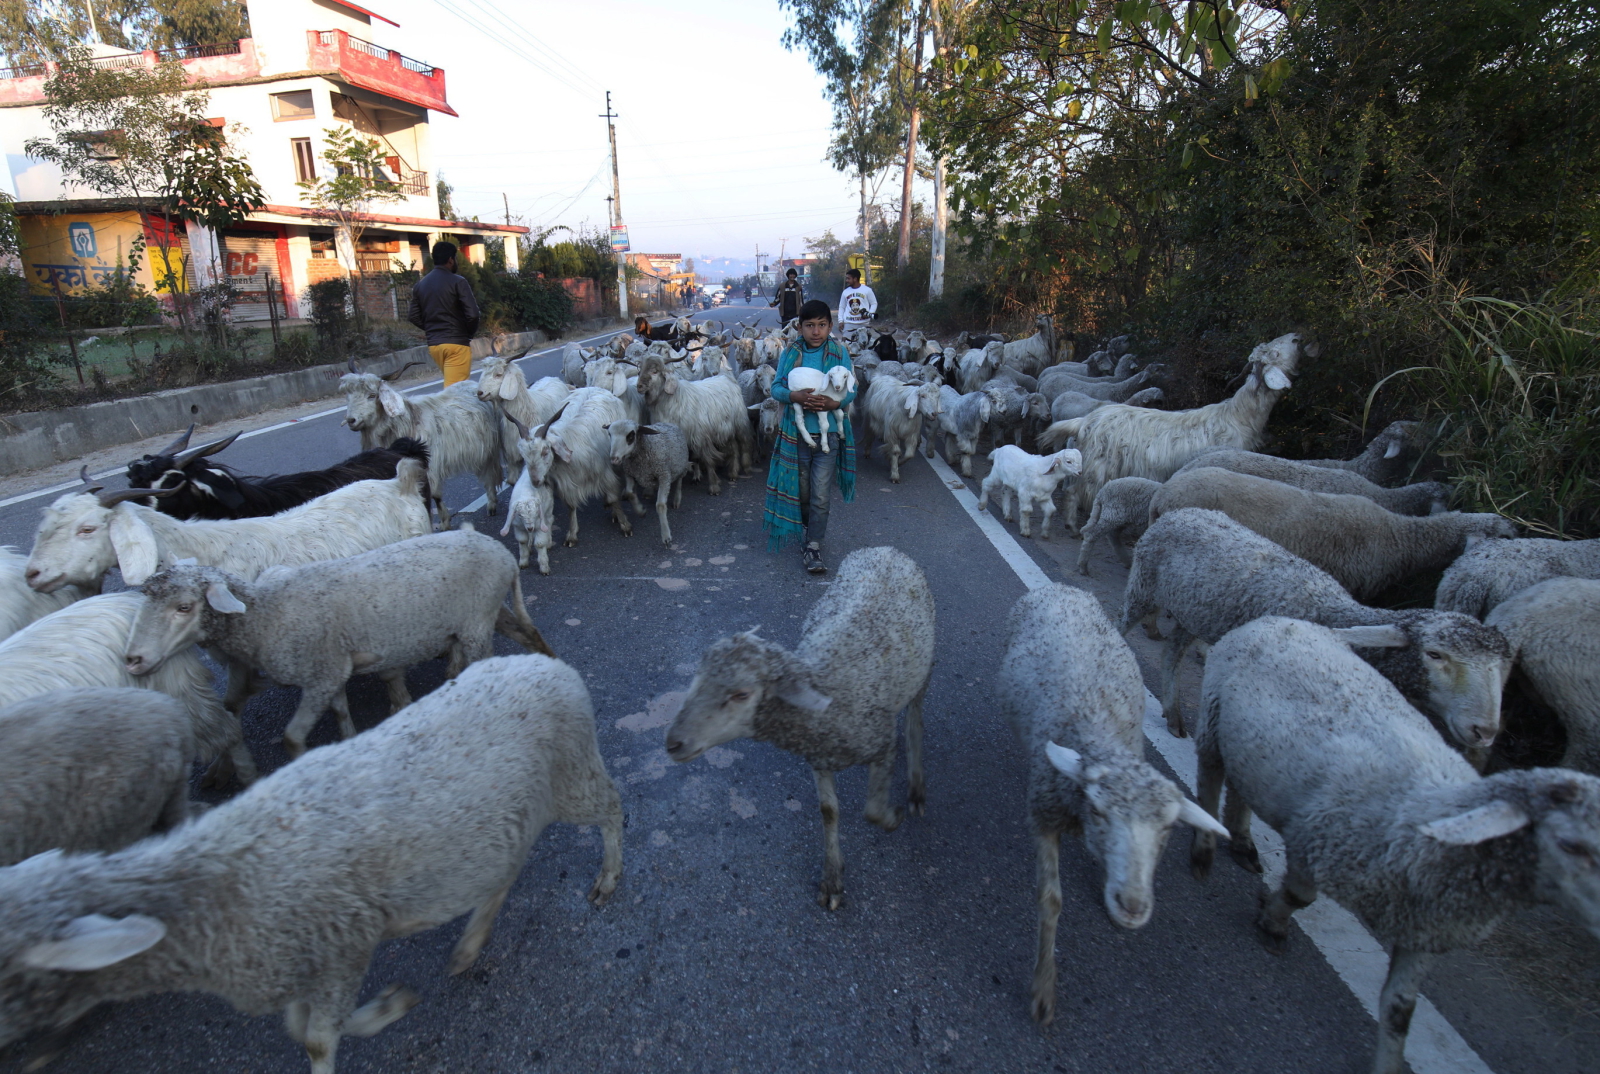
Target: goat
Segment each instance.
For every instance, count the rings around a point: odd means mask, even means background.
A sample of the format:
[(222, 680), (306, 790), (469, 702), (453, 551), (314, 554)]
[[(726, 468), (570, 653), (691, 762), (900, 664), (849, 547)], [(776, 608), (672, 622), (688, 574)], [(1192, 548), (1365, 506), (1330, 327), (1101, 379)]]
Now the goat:
[(715, 466), (724, 459), (723, 451), (728, 449), (728, 482), (733, 484), (742, 469), (748, 474), (753, 451), (750, 427), (740, 387), (732, 377), (719, 375), (702, 381), (683, 381), (673, 374), (659, 356), (651, 355), (644, 359), (637, 382), (637, 390), (649, 409), (651, 420), (670, 422), (682, 429), (692, 459), (704, 467), (708, 475), (710, 495), (719, 495), (722, 489)]

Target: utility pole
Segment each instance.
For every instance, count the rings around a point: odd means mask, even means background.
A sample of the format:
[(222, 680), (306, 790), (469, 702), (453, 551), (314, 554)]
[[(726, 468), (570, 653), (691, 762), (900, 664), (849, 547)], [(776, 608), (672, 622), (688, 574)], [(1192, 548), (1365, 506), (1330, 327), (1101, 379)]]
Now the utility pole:
[[(623, 222), (620, 198), (620, 186), (615, 127), (613, 120), (618, 117), (612, 110), (609, 90), (606, 94), (606, 113), (601, 117), (607, 119), (613, 177), (612, 216), (613, 227), (621, 227)], [(626, 250), (616, 248), (616, 234), (613, 230), (612, 236), (616, 259), (619, 315), (625, 321), (629, 313), (626, 274)]]
[(511, 222), (510, 217), (508, 200), (507, 196), (503, 191), (502, 195), (504, 211), (504, 218), (505, 224), (509, 226)]

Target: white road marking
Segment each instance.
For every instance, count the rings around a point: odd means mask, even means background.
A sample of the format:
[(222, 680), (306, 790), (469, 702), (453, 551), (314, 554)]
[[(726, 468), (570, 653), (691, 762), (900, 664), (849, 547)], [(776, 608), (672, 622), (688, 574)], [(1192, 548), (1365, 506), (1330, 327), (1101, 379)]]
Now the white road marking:
[[(1387, 973), (1388, 953), (1354, 915), (1323, 894), (1293, 918), (1371, 1017), (1377, 1018), (1377, 1002)], [(1406, 1049), (1406, 1058), (1414, 1074), (1490, 1074), (1494, 1073), (1425, 996), (1419, 995)], [(937, 455), (929, 461), (930, 467), (1025, 585), (1031, 590), (1053, 584), (1045, 573), (994, 515), (977, 510), (977, 498)], [(1175, 739), (1168, 730), (1159, 703), (1147, 689), (1144, 731), (1147, 739), (1193, 793), (1197, 767), (1192, 738)], [(1254, 828), (1266, 885), (1275, 886), (1284, 873), (1283, 843), (1278, 834), (1256, 818)]]

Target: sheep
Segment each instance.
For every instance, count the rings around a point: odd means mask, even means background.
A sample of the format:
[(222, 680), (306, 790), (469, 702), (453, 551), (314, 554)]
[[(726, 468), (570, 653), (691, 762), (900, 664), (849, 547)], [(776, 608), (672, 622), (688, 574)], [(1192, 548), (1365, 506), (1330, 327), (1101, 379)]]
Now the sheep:
[(886, 377), (878, 377), (870, 386), (862, 405), (867, 417), (868, 434), (861, 454), (869, 456), (874, 436), (884, 442), (891, 482), (900, 483), (900, 462), (914, 457), (919, 444), (923, 419), (938, 418), (941, 412), (940, 386), (929, 384), (918, 386), (905, 385)]
[(742, 371), (737, 377), (745, 405), (749, 408), (754, 406), (770, 396), (772, 386), (776, 377), (776, 368), (765, 365)]
[(959, 367), (963, 395), (976, 390), (993, 377), (1003, 358), (1003, 344), (991, 342), (980, 350), (975, 349), (967, 351), (961, 358)]
[(1103, 484), (1118, 477), (1139, 476), (1163, 482), (1191, 459), (1211, 447), (1234, 447), (1252, 451), (1261, 441), (1267, 419), (1276, 400), (1290, 385), (1289, 374), (1296, 372), (1302, 352), (1314, 358), (1315, 345), (1307, 346), (1299, 334), (1291, 333), (1259, 346), (1251, 353), (1247, 380), (1230, 399), (1193, 410), (1161, 411), (1118, 404), (1099, 408), (1082, 417), (1054, 423), (1036, 439), (1039, 446), (1047, 449), (1074, 435), (1084, 456), (1084, 473), (1065, 503), (1068, 528), (1076, 534), (1080, 506), (1087, 507)]
[(27, 585), (25, 578), (26, 557), (13, 547), (0, 545), (0, 641), (33, 622), (82, 598), (86, 594), (76, 586), (63, 586), (50, 593), (36, 592)]
[(818, 903), (830, 912), (841, 906), (843, 891), (834, 772), (863, 763), (871, 765), (865, 818), (889, 832), (899, 827), (905, 812), (889, 808), (888, 795), (896, 749), (896, 715), (904, 709), (908, 780), (908, 810), (919, 815), (926, 811), (922, 754), (922, 704), (931, 675), (935, 621), (934, 600), (922, 571), (909, 557), (890, 546), (853, 550), (841, 563), (834, 582), (802, 622), (800, 642), (792, 652), (752, 630), (717, 640), (704, 653), (680, 710), (665, 734), (667, 755), (684, 764), (723, 742), (748, 736), (800, 755), (813, 768), (823, 823), (825, 856)]
[[(1057, 394), (1050, 406), (1050, 418), (1053, 423), (1083, 416), (1098, 408), (1109, 404), (1111, 400), (1093, 397), (1077, 391), (1068, 390)], [(1121, 401), (1130, 406), (1146, 407), (1164, 399), (1164, 391), (1158, 387), (1149, 387), (1138, 390)]]
[(1200, 455), (1178, 470), (1176, 476), (1197, 468), (1214, 467), (1275, 481), (1308, 491), (1362, 496), (1397, 514), (1420, 516), (1443, 512), (1448, 506), (1450, 491), (1448, 486), (1438, 482), (1424, 482), (1396, 488), (1385, 488), (1369, 481), (1352, 471), (1328, 468), (1243, 450), (1220, 448)]
[[(991, 419), (995, 405), (992, 393), (984, 390), (963, 394), (948, 385), (940, 386), (941, 406), (937, 421), (937, 430), (945, 436), (945, 455), (948, 462), (954, 464), (959, 453), (961, 474), (965, 477), (972, 477), (971, 460), (984, 427)], [(928, 453), (931, 457), (935, 434), (928, 437)]]
[(1011, 439), (1020, 447), (1023, 439), (1024, 425), (1032, 408), (1030, 394), (1013, 383), (996, 378), (983, 386), (985, 390), (992, 391), (995, 401), (989, 425), (992, 443), (998, 446)]
[(1068, 448), (1047, 456), (1034, 456), (1013, 445), (1005, 445), (990, 452), (991, 470), (982, 483), (978, 510), (986, 512), (991, 491), (997, 487), (1001, 490), (1003, 518), (1010, 521), (1012, 492), (1017, 494), (1021, 536), (1030, 537), (1030, 518), (1034, 502), (1040, 502), (1042, 514), (1041, 539), (1048, 540), (1051, 522), (1055, 511), (1053, 496), (1055, 490), (1066, 477), (1081, 473), (1081, 455), (1076, 449)]
[(1188, 507), (1216, 509), (1329, 573), (1359, 600), (1372, 600), (1387, 587), (1420, 573), (1442, 569), (1458, 556), (1473, 538), (1515, 536), (1515, 525), (1497, 514), (1449, 512), (1420, 517), (1394, 514), (1363, 496), (1310, 492), (1251, 475), (1208, 467), (1190, 470), (1172, 478), (1152, 497), (1150, 516), (1152, 524), (1164, 513)]
[(270, 518), (182, 522), (131, 502), (150, 490), (108, 491), (91, 486), (87, 492), (65, 494), (44, 510), (25, 572), (28, 586), (38, 592), (50, 593), (66, 584), (98, 590), (105, 572), (118, 565), (127, 584), (135, 585), (178, 558), (191, 557), (251, 579), (271, 565), (290, 565), (354, 554), (431, 531), (427, 510), (420, 496), (428, 473), (415, 459), (400, 462), (394, 480), (365, 480), (348, 485)]
[(364, 448), (402, 436), (421, 440), (429, 449), (430, 493), (442, 526), (448, 525), (450, 514), (443, 501), (445, 483), (457, 473), (474, 473), (484, 489), (488, 515), (493, 516), (498, 509), (497, 498), (502, 475), (501, 463), (502, 435), (499, 414), (495, 407), (477, 397), (475, 384), (462, 381), (430, 396), (408, 397), (400, 394), (379, 376), (357, 372), (352, 361), (350, 372), (339, 379), (346, 401), (346, 426), (361, 433)]
[(1155, 364), (1122, 379), (1078, 377), (1058, 367), (1045, 370), (1038, 379), (1038, 389), (1053, 399), (1068, 390), (1110, 403), (1127, 401), (1129, 397), (1151, 386), (1151, 382), (1163, 377), (1166, 369), (1159, 364)]
[(691, 364), (691, 379), (702, 380), (726, 373), (732, 375), (738, 370), (732, 366), (721, 347), (714, 345), (708, 345), (696, 353)]
[(516, 432), (512, 419), (530, 428), (545, 423), (559, 408), (571, 391), (564, 381), (556, 377), (543, 377), (530, 388), (521, 369), (513, 359), (496, 356), (488, 361), (478, 381), (476, 392), (479, 399), (499, 407), (506, 419), (501, 424), (502, 440), (501, 449), (514, 483), (522, 469), (522, 460), (516, 445)]
[(1024, 373), (1036, 375), (1042, 369), (1054, 363), (1057, 356), (1057, 339), (1052, 317), (1048, 315), (1040, 315), (1035, 319), (1036, 331), (1034, 335), (1002, 344), (1002, 359), (1004, 363)]
[(678, 426), (685, 436), (691, 458), (702, 465), (708, 473), (710, 495), (720, 495), (721, 487), (715, 466), (726, 456), (729, 484), (733, 484), (741, 470), (747, 474), (751, 469), (752, 439), (745, 405), (739, 385), (732, 377), (719, 375), (702, 381), (683, 381), (671, 373), (660, 358), (653, 356), (645, 358), (638, 379), (637, 390), (648, 406), (651, 420), (669, 422)]
[(547, 576), (551, 572), (548, 551), (553, 540), (554, 504), (554, 492), (547, 483), (533, 483), (528, 468), (524, 466), (514, 486), (508, 507), (507, 520), (499, 535), (503, 537), (513, 532), (519, 548), (518, 567), (524, 569), (528, 567), (530, 550), (536, 550), (539, 573)]
[(676, 425), (666, 422), (644, 425), (625, 419), (603, 426), (609, 435), (611, 464), (620, 469), (624, 477), (624, 493), (638, 514), (643, 515), (643, 508), (635, 491), (635, 484), (647, 491), (654, 489), (656, 510), (662, 544), (671, 546), (672, 538), (668, 515), (669, 494), (674, 508), (681, 506), (682, 483), (689, 466), (687, 442), (681, 430)]
[(756, 427), (754, 435), (761, 457), (769, 457), (774, 447), (781, 426), (783, 415), (783, 407), (778, 401), (769, 397), (746, 408), (753, 413)]
[(1432, 716), (1480, 763), (1498, 731), (1502, 689), (1511, 669), (1511, 651), (1503, 635), (1464, 615), (1431, 611), (1399, 611), (1367, 607), (1355, 600), (1327, 573), (1218, 511), (1187, 509), (1168, 513), (1152, 523), (1136, 547), (1124, 595), (1123, 631), (1142, 621), (1152, 630), (1158, 608), (1165, 608), (1176, 620), (1163, 663), (1161, 695), (1169, 730), (1179, 738), (1184, 734), (1176, 678), (1186, 651), (1195, 639), (1210, 645), (1236, 627), (1264, 615), (1283, 615), (1337, 627), (1390, 625), (1399, 632), (1398, 644), (1362, 651), (1370, 663), (1392, 680), (1411, 703)]
[(1376, 484), (1387, 486), (1407, 479), (1422, 458), (1427, 438), (1419, 422), (1412, 421), (1397, 421), (1390, 424), (1371, 441), (1360, 455), (1348, 460), (1336, 459), (1302, 460), (1310, 464), (1327, 468), (1350, 470)]
[(1104, 536), (1124, 567), (1132, 567), (1132, 555), (1125, 542), (1137, 540), (1148, 528), (1150, 500), (1160, 487), (1160, 483), (1143, 478), (1127, 477), (1112, 480), (1102, 487), (1095, 497), (1088, 521), (1082, 529), (1077, 568), (1082, 575), (1089, 576), (1088, 561), (1090, 551), (1095, 541)]
[(596, 351), (584, 348), (576, 342), (570, 342), (565, 345), (562, 355), (562, 370), (561, 379), (568, 387), (574, 389), (586, 386), (584, 372), (586, 363), (595, 356)]
[[(842, 364), (833, 367), (825, 372), (798, 365), (788, 375), (786, 383), (791, 392), (806, 390), (839, 402), (856, 390), (856, 379), (848, 366)], [(838, 435), (843, 440), (846, 416), (840, 412), (818, 411), (819, 436), (823, 453), (829, 453), (828, 429), (830, 421), (836, 426)], [(791, 404), (799, 434), (807, 446), (814, 448), (819, 445), (806, 427), (804, 407), (798, 402)]]
[(907, 364), (921, 362), (921, 352), (927, 338), (924, 332), (920, 330), (913, 330), (907, 334), (905, 340), (901, 343), (898, 356), (900, 361)]
[[(509, 552), (489, 536), (465, 530), (428, 535), (349, 558), (269, 571), (253, 583), (213, 567), (179, 565), (147, 580), (140, 588), (144, 598), (125, 650), (128, 673), (143, 676), (158, 670), (170, 655), (204, 643), (230, 660), (228, 708), (237, 713), (247, 700), (252, 670), (279, 684), (300, 686), (301, 698), (282, 739), (291, 760), (305, 754), (307, 734), (331, 705), (344, 739), (356, 735), (343, 688), (353, 673), (374, 673), (386, 681), (392, 714), (412, 702), (404, 680), (405, 668), (449, 650), (448, 678), (492, 653), (492, 634), (499, 629), (528, 650), (553, 655), (523, 608), (520, 576)], [(509, 590), (514, 602), (509, 612), (502, 603)]]
[(174, 828), (188, 819), (188, 767), (196, 749), (189, 717), (177, 700), (153, 691), (125, 688), (82, 688), (44, 692), (0, 709), (0, 784), (7, 791), (0, 799), (0, 866), (9, 866), (55, 847), (69, 851), (113, 851), (157, 831)]
[(235, 772), (246, 786), (256, 778), (257, 769), (245, 744), (238, 716), (227, 712), (212, 687), (212, 674), (193, 647), (176, 652), (157, 674), (141, 677), (130, 674), (125, 661), (127, 642), (143, 601), (138, 592), (120, 592), (85, 598), (35, 622), (0, 642), (0, 707), (49, 691), (78, 688), (143, 688), (170, 696), (180, 703), (189, 719), (196, 755), (212, 763), (203, 781), (209, 786), (225, 785)]
[[(1266, 942), (1279, 950), (1287, 943), (1289, 917), (1323, 890), (1357, 915), (1392, 955), (1379, 1001), (1375, 1074), (1401, 1074), (1407, 1031), (1419, 986), (1432, 956), (1481, 941), (1514, 908), (1543, 901), (1562, 907), (1600, 937), (1600, 895), (1594, 881), (1594, 848), (1600, 840), (1600, 779), (1561, 769), (1513, 770), (1482, 779), (1385, 680), (1347, 648), (1378, 628), (1335, 629), (1268, 616), (1223, 637), (1208, 657), (1197, 741), (1199, 803), (1215, 816), (1225, 781), (1231, 855), (1248, 869), (1262, 871), (1248, 828), (1252, 810), (1282, 835), (1288, 860), (1282, 886), (1264, 899), (1256, 924)], [(1196, 828), (1190, 867), (1202, 879), (1209, 871), (1216, 837)]]
[(1600, 581), (1584, 578), (1553, 578), (1525, 588), (1497, 605), (1488, 616), (1487, 625), (1502, 632), (1510, 643), (1517, 665), (1535, 694), (1556, 713), (1566, 733), (1567, 747), (1561, 766), (1600, 776)]
[(1553, 577), (1600, 578), (1600, 539), (1573, 541), (1526, 538), (1513, 540), (1486, 540), (1474, 544), (1445, 570), (1437, 588), (1434, 606), (1438, 609), (1457, 611), (1482, 619), (1501, 603), (1526, 588)]
[(101, 1002), (171, 991), (211, 991), (249, 1015), (284, 1010), (287, 1032), (305, 1047), (313, 1074), (333, 1074), (340, 1035), (371, 1036), (416, 1005), (416, 995), (395, 985), (355, 1008), (373, 952), (380, 942), (432, 928), (473, 911), (448, 963), (452, 975), (470, 969), (490, 937), (495, 918), (543, 828), (551, 822), (599, 825), (604, 844), (602, 866), (588, 897), (597, 906), (609, 900), (622, 873), (620, 797), (598, 754), (591, 701), (580, 676), (565, 664), (538, 655), (486, 660), (373, 730), (287, 766), (246, 792), (172, 832), (108, 855), (47, 853), (0, 871), (0, 999), (7, 1011), (0, 1046), (37, 1029), (62, 1029)]
[(1029, 591), (1013, 606), (1006, 623), (1007, 642), (994, 689), (999, 708), (1021, 743), (1028, 762), (1028, 811), (1036, 847), (1038, 934), (1031, 1003), (1033, 1019), (1045, 1025), (1053, 1021), (1056, 985), (1055, 940), (1062, 899), (1058, 862), (1062, 833), (1082, 834), (1087, 851), (1104, 866), (1103, 906), (1114, 923), (1129, 930), (1143, 927), (1152, 915), (1154, 874), (1171, 829), (1178, 821), (1224, 835), (1227, 831), (1143, 759), (1144, 688), (1138, 665), (1127, 645), (1115, 634), (1093, 595), (1060, 584)]
[(1037, 380), (1033, 377), (1022, 373), (1012, 367), (1003, 365), (996, 373), (990, 383), (1003, 382), (1012, 384), (1020, 388), (1027, 393), (1033, 393), (1037, 391)]

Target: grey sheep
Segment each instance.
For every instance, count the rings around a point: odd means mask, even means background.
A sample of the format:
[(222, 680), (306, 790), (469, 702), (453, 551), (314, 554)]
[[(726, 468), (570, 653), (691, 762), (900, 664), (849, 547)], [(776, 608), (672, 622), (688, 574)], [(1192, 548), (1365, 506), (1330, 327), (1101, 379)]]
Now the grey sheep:
[(188, 716), (178, 701), (155, 691), (132, 688), (92, 688), (48, 691), (0, 709), (0, 832), (0, 866), (11, 865), (47, 850), (113, 851), (155, 832), (177, 826), (189, 818), (188, 775), (196, 745)]
[(625, 495), (638, 515), (645, 513), (634, 487), (655, 492), (655, 506), (662, 544), (671, 546), (672, 537), (668, 516), (669, 494), (672, 508), (681, 506), (682, 484), (689, 467), (687, 442), (680, 427), (667, 421), (644, 425), (625, 419), (603, 426), (610, 438), (611, 463), (623, 474)]
[(1395, 421), (1371, 440), (1361, 454), (1351, 459), (1326, 459), (1302, 460), (1310, 464), (1327, 468), (1350, 470), (1378, 485), (1389, 486), (1407, 479), (1413, 472), (1422, 457), (1426, 444), (1426, 436), (1419, 422), (1412, 421)]
[[(1290, 916), (1324, 891), (1354, 913), (1390, 952), (1389, 972), (1378, 1001), (1375, 1074), (1402, 1074), (1407, 1031), (1421, 981), (1433, 956), (1479, 942), (1510, 912), (1533, 903), (1554, 903), (1600, 938), (1600, 885), (1594, 880), (1600, 837), (1600, 779), (1560, 768), (1511, 771), (1481, 779), (1388, 682), (1347, 648), (1373, 627), (1339, 630), (1271, 616), (1234, 630), (1213, 648), (1207, 660), (1197, 741), (1200, 803), (1214, 814), (1226, 783), (1230, 854), (1248, 868), (1261, 871), (1249, 829), (1252, 810), (1282, 835), (1288, 859), (1282, 886), (1265, 898), (1256, 924), (1269, 945), (1286, 944)], [(1207, 875), (1216, 837), (1197, 829), (1190, 860), (1196, 876)]]
[(1514, 524), (1498, 515), (1449, 512), (1422, 517), (1397, 515), (1360, 496), (1310, 492), (1251, 475), (1207, 467), (1174, 476), (1151, 498), (1151, 523), (1163, 514), (1190, 506), (1218, 510), (1328, 572), (1359, 600), (1370, 600), (1391, 585), (1418, 574), (1445, 567), (1461, 554), (1472, 538), (1516, 536)]
[[(237, 714), (247, 700), (256, 671), (277, 684), (301, 686), (301, 699), (283, 737), (290, 758), (303, 755), (307, 733), (331, 705), (344, 739), (356, 735), (344, 688), (353, 673), (373, 673), (385, 680), (393, 713), (412, 702), (404, 678), (405, 667), (449, 651), (448, 678), (492, 653), (492, 634), (498, 629), (529, 650), (553, 655), (524, 609), (519, 574), (513, 556), (496, 540), (466, 529), (420, 537), (349, 558), (267, 571), (253, 584), (213, 567), (177, 566), (143, 583), (144, 602), (127, 643), (127, 665), (132, 674), (149, 675), (171, 654), (199, 642), (229, 657), (228, 708)], [(509, 591), (513, 599), (510, 611), (501, 604)]]
[(1163, 666), (1162, 703), (1170, 732), (1184, 735), (1176, 677), (1185, 653), (1195, 639), (1211, 645), (1229, 631), (1263, 615), (1282, 615), (1335, 627), (1391, 625), (1394, 629), (1384, 645), (1363, 649), (1368, 662), (1393, 681), (1410, 702), (1433, 716), (1468, 750), (1484, 751), (1498, 732), (1502, 689), (1511, 669), (1511, 649), (1503, 635), (1465, 615), (1432, 611), (1397, 611), (1358, 604), (1331, 575), (1219, 512), (1186, 508), (1163, 516), (1152, 524), (1136, 546), (1127, 583), (1121, 626), (1125, 632), (1141, 620), (1152, 634), (1157, 609), (1165, 608), (1176, 620)]
[(1510, 540), (1484, 540), (1473, 545), (1445, 571), (1436, 590), (1435, 607), (1483, 618), (1502, 602), (1526, 588), (1553, 577), (1600, 578), (1600, 539), (1577, 541), (1525, 538)]
[(844, 893), (834, 772), (861, 764), (870, 766), (865, 818), (889, 832), (899, 827), (905, 813), (889, 806), (888, 795), (896, 749), (896, 717), (904, 709), (910, 811), (921, 815), (926, 807), (922, 752), (922, 704), (931, 674), (936, 610), (926, 579), (917, 564), (895, 548), (879, 547), (856, 550), (844, 558), (833, 584), (802, 621), (799, 645), (792, 651), (751, 631), (718, 640), (705, 651), (681, 709), (666, 733), (666, 752), (676, 761), (687, 763), (718, 744), (744, 737), (770, 742), (804, 758), (814, 772), (823, 824), (825, 859), (817, 901), (829, 911), (839, 908)]
[(1394, 513), (1415, 516), (1434, 514), (1448, 510), (1450, 487), (1440, 482), (1422, 482), (1395, 488), (1386, 488), (1369, 481), (1354, 471), (1330, 468), (1260, 453), (1229, 448), (1219, 448), (1200, 455), (1178, 470), (1178, 474), (1206, 467), (1214, 467), (1276, 481), (1309, 491), (1363, 496)]
[(1022, 447), (1026, 421), (1031, 410), (1030, 393), (1013, 383), (997, 379), (984, 384), (984, 389), (991, 392), (995, 401), (989, 422), (992, 447), (999, 447), (1008, 441)]
[(1600, 580), (1558, 577), (1527, 588), (1495, 607), (1486, 623), (1500, 630), (1509, 641), (1519, 668), (1536, 695), (1556, 712), (1568, 739), (1562, 766), (1600, 776)]
[(542, 830), (550, 823), (597, 824), (605, 840), (602, 868), (588, 896), (598, 906), (613, 893), (622, 871), (620, 798), (598, 755), (591, 701), (580, 676), (566, 665), (539, 655), (485, 660), (365, 735), (312, 753), (166, 836), (150, 839), (112, 854), (44, 854), (0, 871), (0, 1000), (0, 1047), (31, 1031), (66, 1027), (98, 1004), (177, 990), (216, 993), (248, 1015), (284, 1012), (286, 1030), (306, 1051), (313, 1074), (333, 1074), (340, 1036), (371, 1036), (409, 1011), (419, 997), (393, 984), (360, 1008), (356, 1004), (374, 949), (383, 941), (435, 928), (472, 911), (448, 966), (453, 975), (469, 969), (487, 942), (496, 917)]
[[(1050, 406), (1050, 421), (1063, 421), (1083, 416), (1100, 407), (1108, 404), (1110, 400), (1095, 397), (1073, 390), (1065, 390), (1056, 395)], [(1122, 401), (1131, 406), (1146, 406), (1164, 400), (1164, 393), (1160, 387), (1146, 387), (1133, 393)]]
[(954, 464), (959, 454), (961, 475), (967, 477), (972, 477), (971, 460), (976, 451), (983, 430), (991, 418), (996, 405), (995, 394), (990, 384), (964, 395), (948, 384), (940, 387), (941, 408), (937, 420), (937, 429), (928, 428), (927, 453), (931, 457), (936, 436), (942, 433), (945, 440), (945, 455), (947, 462)]
[(1038, 379), (1038, 390), (1052, 399), (1066, 391), (1073, 391), (1109, 402), (1123, 402), (1139, 391), (1151, 386), (1151, 382), (1162, 376), (1165, 370), (1158, 362), (1120, 381), (1107, 378), (1083, 378), (1057, 368), (1046, 369)]
[(1125, 568), (1132, 565), (1132, 556), (1125, 542), (1137, 540), (1149, 526), (1149, 504), (1161, 483), (1138, 477), (1123, 477), (1108, 482), (1096, 493), (1088, 521), (1082, 530), (1077, 566), (1080, 574), (1089, 575), (1088, 562), (1090, 551), (1095, 541), (1104, 536)]
[(1007, 641), (996, 681), (996, 698), (1002, 713), (1023, 746), (1028, 768), (1028, 813), (1036, 844), (1038, 939), (1031, 1000), (1032, 1017), (1045, 1025), (1053, 1020), (1056, 987), (1055, 938), (1062, 901), (1059, 864), (1060, 838), (1063, 833), (1082, 834), (1088, 852), (1104, 866), (1103, 905), (1113, 922), (1126, 929), (1142, 928), (1152, 915), (1154, 875), (1172, 827), (1179, 821), (1224, 834), (1223, 828), (1145, 760), (1142, 726), (1145, 693), (1137, 662), (1125, 642), (1116, 635), (1093, 595), (1055, 584), (1026, 593), (1011, 610), (1006, 623)]

